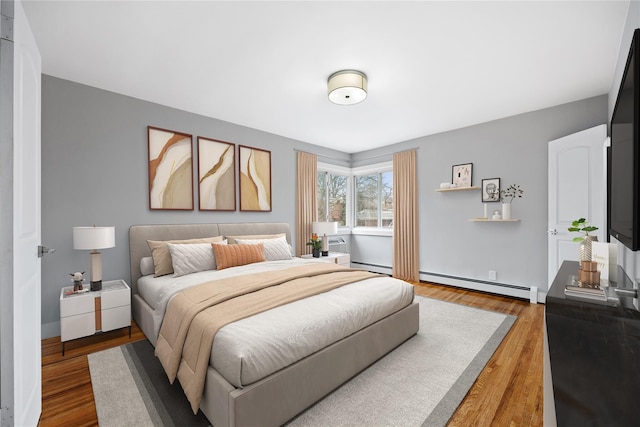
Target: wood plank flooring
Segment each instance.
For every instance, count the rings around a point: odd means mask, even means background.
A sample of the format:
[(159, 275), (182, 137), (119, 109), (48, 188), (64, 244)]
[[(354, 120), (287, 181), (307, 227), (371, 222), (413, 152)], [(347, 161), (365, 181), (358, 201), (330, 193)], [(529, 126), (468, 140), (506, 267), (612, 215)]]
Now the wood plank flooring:
[(544, 304), (531, 304), (526, 301), (444, 286), (428, 284), (417, 284), (415, 289), (417, 294), (432, 298), (517, 316), (518, 318), (509, 332), (483, 370), (463, 401), (449, 421), (448, 426), (543, 426), (543, 382)]
[[(415, 282), (417, 294), (432, 298), (513, 315), (519, 318), (490, 360), (449, 422), (448, 426), (543, 426), (543, 328), (544, 306), (531, 304), (527, 301), (445, 286)], [(43, 407), (39, 426), (98, 426), (87, 358), (88, 354), (146, 338), (134, 323), (130, 339), (126, 328), (69, 342), (65, 344), (65, 356), (61, 355), (60, 337), (42, 340)]]
[(131, 338), (129, 338), (128, 328), (108, 332), (72, 341), (65, 342), (65, 355), (62, 357), (60, 337), (49, 338), (42, 341), (42, 413), (40, 419), (39, 426), (94, 426), (98, 425), (87, 355), (92, 353), (119, 346), (127, 343), (145, 339), (144, 335), (135, 323), (132, 323)]

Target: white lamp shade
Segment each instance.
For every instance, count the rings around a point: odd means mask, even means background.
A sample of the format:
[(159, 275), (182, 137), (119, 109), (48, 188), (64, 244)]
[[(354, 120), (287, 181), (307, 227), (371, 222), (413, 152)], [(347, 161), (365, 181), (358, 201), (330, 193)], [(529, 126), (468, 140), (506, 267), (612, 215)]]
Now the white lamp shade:
[(336, 234), (338, 231), (338, 222), (312, 222), (312, 232), (318, 235), (323, 235)]
[(92, 250), (110, 248), (115, 247), (115, 226), (100, 227), (92, 226), (90, 227), (73, 227), (73, 247), (77, 250)]

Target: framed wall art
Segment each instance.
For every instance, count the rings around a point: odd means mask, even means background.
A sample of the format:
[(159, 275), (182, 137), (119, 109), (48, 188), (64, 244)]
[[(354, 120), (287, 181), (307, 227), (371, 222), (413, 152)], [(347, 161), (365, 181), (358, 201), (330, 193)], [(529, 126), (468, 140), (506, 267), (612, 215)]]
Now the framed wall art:
[(149, 209), (172, 210), (193, 210), (194, 206), (193, 195), (192, 146), (192, 135), (154, 127), (148, 125), (148, 161), (149, 183)]
[(203, 137), (198, 137), (198, 191), (199, 210), (206, 211), (236, 211), (235, 183), (235, 144)]
[(500, 202), (500, 178), (491, 178), (489, 179), (482, 179), (482, 183), (481, 194), (483, 203), (488, 202)]
[(271, 153), (270, 151), (239, 145), (239, 166), (240, 184), (239, 189), (240, 203), (240, 211), (271, 211)]
[(462, 188), (467, 187), (471, 187), (472, 183), (472, 171), (473, 163), (468, 163), (466, 164), (454, 165), (452, 168), (452, 183), (457, 187)]

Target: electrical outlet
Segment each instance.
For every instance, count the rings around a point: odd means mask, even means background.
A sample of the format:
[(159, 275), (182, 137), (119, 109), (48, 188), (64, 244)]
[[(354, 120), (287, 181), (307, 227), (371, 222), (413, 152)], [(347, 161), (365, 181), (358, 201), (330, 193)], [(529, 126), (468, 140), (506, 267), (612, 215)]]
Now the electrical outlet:
[(493, 280), (493, 281), (497, 280), (497, 272), (492, 270), (490, 270), (489, 273), (489, 280)]

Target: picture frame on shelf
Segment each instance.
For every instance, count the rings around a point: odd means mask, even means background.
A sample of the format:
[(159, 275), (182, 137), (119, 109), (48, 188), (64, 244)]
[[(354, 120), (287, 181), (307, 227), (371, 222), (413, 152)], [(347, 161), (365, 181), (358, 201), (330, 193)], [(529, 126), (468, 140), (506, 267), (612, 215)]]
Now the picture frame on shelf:
[(481, 197), (483, 203), (492, 202), (500, 202), (500, 178), (490, 178), (488, 179), (482, 179)]
[(452, 186), (456, 188), (464, 188), (472, 186), (472, 173), (473, 163), (464, 163), (466, 164), (452, 165)]

